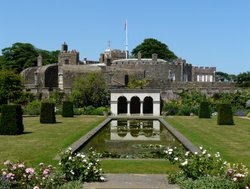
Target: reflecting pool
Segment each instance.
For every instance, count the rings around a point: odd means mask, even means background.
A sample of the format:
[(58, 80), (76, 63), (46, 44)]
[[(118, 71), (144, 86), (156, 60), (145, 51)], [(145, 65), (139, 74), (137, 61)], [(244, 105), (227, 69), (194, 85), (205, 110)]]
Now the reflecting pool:
[(90, 147), (94, 148), (97, 152), (104, 153), (118, 154), (120, 156), (118, 157), (135, 158), (150, 157), (150, 154), (161, 151), (170, 147), (181, 146), (180, 142), (170, 133), (160, 121), (156, 120), (134, 120), (121, 119), (117, 120), (112, 120), (106, 125), (88, 141), (83, 145), (80, 151), (83, 152), (87, 152)]

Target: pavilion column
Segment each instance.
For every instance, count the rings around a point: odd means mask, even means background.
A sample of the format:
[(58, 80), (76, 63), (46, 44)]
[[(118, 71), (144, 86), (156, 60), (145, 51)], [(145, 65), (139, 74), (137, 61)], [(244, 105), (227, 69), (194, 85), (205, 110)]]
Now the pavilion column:
[(127, 115), (130, 116), (130, 101), (127, 101)]
[(143, 113), (143, 101), (140, 101), (140, 114), (142, 117)]

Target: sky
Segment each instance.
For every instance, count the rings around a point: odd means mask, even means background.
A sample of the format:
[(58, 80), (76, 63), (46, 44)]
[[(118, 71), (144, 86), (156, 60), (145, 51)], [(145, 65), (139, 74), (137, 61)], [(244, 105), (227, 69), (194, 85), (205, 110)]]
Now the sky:
[(86, 58), (90, 60), (98, 60), (100, 53), (104, 52), (109, 46), (109, 40), (111, 49), (118, 49), (125, 50), (125, 22), (127, 19), (128, 27), (128, 48), (130, 52), (146, 38), (154, 38), (164, 43), (178, 56), (194, 66), (216, 67), (217, 71), (221, 71), (231, 74), (238, 74), (243, 72), (250, 71), (250, 59), (248, 55), (250, 54), (250, 0), (244, 0), (14, 0), (0, 0), (0, 16), (1, 20), (0, 35), (0, 50), (7, 47), (11, 47), (15, 42), (30, 43), (37, 48), (51, 51), (54, 50), (60, 50), (63, 42), (67, 43), (70, 50), (77, 50), (80, 54), (80, 59)]

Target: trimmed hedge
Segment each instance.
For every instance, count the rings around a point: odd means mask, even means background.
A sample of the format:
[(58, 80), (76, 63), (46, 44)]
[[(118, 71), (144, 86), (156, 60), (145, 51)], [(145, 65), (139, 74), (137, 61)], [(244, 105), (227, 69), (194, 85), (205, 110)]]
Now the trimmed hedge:
[(56, 123), (55, 112), (55, 105), (56, 104), (52, 103), (44, 102), (46, 103), (41, 103), (41, 108), (40, 119), (40, 123)]
[(219, 125), (234, 125), (233, 116), (231, 104), (218, 104), (217, 109), (218, 110), (217, 123)]
[(65, 101), (63, 102), (62, 111), (62, 117), (74, 117), (73, 107), (73, 103), (69, 101)]
[(22, 134), (24, 130), (22, 113), (22, 109), (20, 105), (2, 105), (2, 114), (0, 120), (0, 134), (3, 135), (13, 135)]
[(211, 117), (210, 113), (209, 102), (204, 101), (200, 103), (199, 112), (199, 118), (210, 118)]

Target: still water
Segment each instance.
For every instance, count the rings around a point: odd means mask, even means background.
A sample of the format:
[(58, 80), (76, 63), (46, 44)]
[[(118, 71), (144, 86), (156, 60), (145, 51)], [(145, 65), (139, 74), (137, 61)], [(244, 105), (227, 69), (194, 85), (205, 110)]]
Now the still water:
[(180, 142), (170, 133), (160, 121), (156, 120), (131, 120), (122, 119), (118, 120), (113, 120), (102, 128), (99, 132), (84, 145), (80, 151), (85, 152), (91, 147), (95, 149), (96, 151), (101, 153), (106, 152), (118, 154), (122, 157), (133, 158), (139, 158), (151, 153), (171, 147), (179, 146)]

